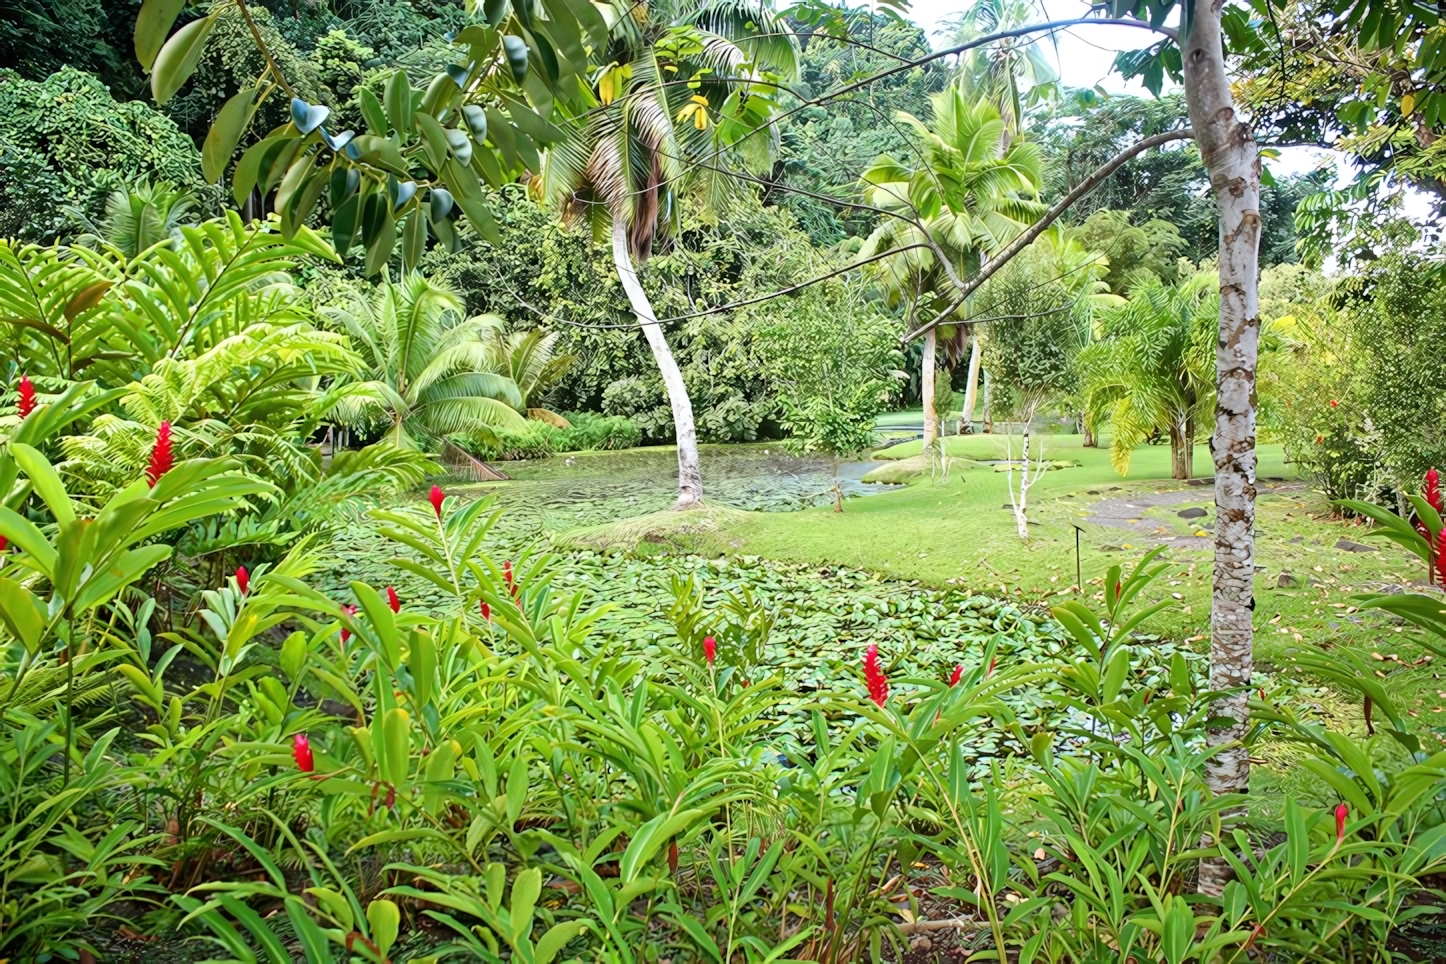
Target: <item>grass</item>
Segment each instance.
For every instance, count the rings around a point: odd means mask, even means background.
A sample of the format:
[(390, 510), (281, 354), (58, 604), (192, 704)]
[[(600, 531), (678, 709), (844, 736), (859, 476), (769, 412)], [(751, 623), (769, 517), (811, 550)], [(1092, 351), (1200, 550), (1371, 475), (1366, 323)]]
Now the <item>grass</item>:
[[(1017, 536), (1005, 474), (976, 461), (955, 463), (946, 481), (923, 477), (903, 489), (848, 501), (842, 514), (826, 508), (787, 513), (723, 512), (703, 527), (667, 513), (627, 523), (628, 528), (600, 527), (569, 535), (596, 545), (609, 542), (639, 546), (638, 532), (647, 532), (647, 547), (661, 544), (710, 554), (722, 552), (817, 564), (838, 564), (935, 585), (958, 584), (983, 593), (1047, 605), (1075, 596), (1075, 526), (1080, 527), (1080, 563), (1086, 594), (1101, 598), (1102, 574), (1111, 564), (1131, 565), (1160, 540), (1085, 521), (1102, 499), (1185, 489), (1184, 483), (1170, 481), (1168, 446), (1145, 446), (1135, 452), (1123, 479), (1111, 468), (1108, 448), (1084, 448), (1081, 436), (1042, 436), (1046, 458), (1078, 461), (1081, 466), (1048, 472), (1030, 491), (1031, 539), (1023, 544)], [(1256, 589), (1256, 662), (1263, 669), (1286, 665), (1292, 648), (1345, 646), (1379, 655), (1388, 690), (1429, 727), (1442, 701), (1432, 667), (1408, 668), (1388, 657), (1395, 656), (1408, 663), (1423, 655), (1411, 636), (1376, 613), (1355, 611), (1354, 594), (1425, 579), (1418, 559), (1384, 540), (1370, 540), (1378, 552), (1354, 553), (1334, 548), (1340, 538), (1363, 541), (1363, 528), (1331, 517), (1329, 504), (1306, 486), (1290, 486), (1276, 492), (1263, 488), (1257, 502)], [(1155, 586), (1157, 597), (1179, 603), (1152, 622), (1155, 632), (1202, 647), (1208, 645), (1212, 550), (1165, 543), (1172, 568)], [(1213, 490), (1203, 485), (1191, 501), (1141, 511), (1146, 527), (1186, 535), (1202, 531), (1176, 514), (1193, 505), (1213, 511)], [(958, 459), (989, 460), (1005, 457), (1006, 439), (1000, 435), (947, 438), (947, 452)], [(1278, 445), (1259, 446), (1259, 479), (1295, 479)], [(1205, 446), (1194, 452), (1194, 473), (1206, 477), (1213, 469)], [(888, 457), (903, 458), (920, 453), (918, 441), (887, 449)], [(1300, 580), (1298, 588), (1275, 588), (1283, 570)], [(691, 531), (669, 540), (668, 528), (686, 524)]]

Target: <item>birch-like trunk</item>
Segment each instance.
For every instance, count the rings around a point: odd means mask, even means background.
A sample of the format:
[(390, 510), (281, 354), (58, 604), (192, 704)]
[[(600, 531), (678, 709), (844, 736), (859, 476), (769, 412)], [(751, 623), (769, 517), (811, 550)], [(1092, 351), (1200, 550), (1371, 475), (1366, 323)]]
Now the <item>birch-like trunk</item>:
[(978, 394), (979, 377), (982, 353), (981, 332), (971, 331), (971, 347), (965, 396), (961, 415), (960, 434), (972, 433), (975, 410)]
[(930, 329), (925, 337), (921, 370), (921, 392), (924, 417), (923, 444), (925, 448), (932, 444), (938, 436), (938, 419), (935, 410), (935, 378), (937, 335), (936, 329)]
[(674, 509), (686, 509), (698, 504), (702, 496), (702, 482), (692, 408), (685, 384), (647, 296), (637, 276), (628, 247), (626, 223), (620, 218), (614, 218), (612, 229), (612, 250), (616, 271), (653, 354), (663, 380), (673, 414), (679, 466), (678, 497)]
[[(1251, 682), (1256, 448), (1255, 444), (1256, 367), (1260, 326), (1257, 304), (1260, 163), (1252, 128), (1234, 111), (1224, 58), (1219, 0), (1193, 0), (1193, 24), (1182, 49), (1186, 97), (1194, 134), (1214, 191), (1220, 218), (1219, 270), (1221, 299), (1217, 353), (1217, 407), (1211, 449), (1215, 470), (1216, 523), (1211, 621), (1211, 689), (1240, 691)], [(1207, 785), (1216, 793), (1248, 791), (1249, 756), (1240, 742), (1247, 730), (1247, 696), (1241, 691), (1218, 702), (1214, 712), (1233, 721), (1229, 726), (1211, 731), (1207, 742), (1218, 751), (1206, 766)], [(1229, 866), (1222, 861), (1205, 861), (1200, 870), (1200, 891), (1219, 895), (1229, 878)]]

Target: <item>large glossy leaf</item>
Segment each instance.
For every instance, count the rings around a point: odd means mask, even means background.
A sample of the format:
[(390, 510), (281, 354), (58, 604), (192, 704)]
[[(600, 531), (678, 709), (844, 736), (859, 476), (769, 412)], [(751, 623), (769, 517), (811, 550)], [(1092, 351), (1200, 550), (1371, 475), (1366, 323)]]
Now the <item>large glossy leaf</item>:
[(202, 174), (208, 182), (215, 182), (221, 177), (245, 130), (251, 119), (259, 88), (253, 86), (245, 89), (230, 97), (217, 114), (205, 139), (202, 149)]
[(209, 35), (215, 26), (216, 20), (214, 14), (185, 25), (168, 39), (155, 58), (151, 75), (151, 86), (153, 95), (158, 104), (166, 104), (186, 82), (199, 64)]

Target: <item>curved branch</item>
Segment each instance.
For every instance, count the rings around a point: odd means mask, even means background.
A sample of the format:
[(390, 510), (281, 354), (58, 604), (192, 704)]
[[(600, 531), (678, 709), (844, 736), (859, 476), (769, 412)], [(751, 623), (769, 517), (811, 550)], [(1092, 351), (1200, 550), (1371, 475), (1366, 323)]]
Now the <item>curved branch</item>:
[(1189, 127), (1160, 133), (1143, 139), (1112, 158), (1086, 178), (1057, 203), (1040, 219), (981, 267), (980, 271), (961, 286), (954, 302), (944, 313), (904, 337), (906, 343), (934, 328), (987, 280), (1029, 245), (1077, 201), (1092, 191), (1125, 162), (1148, 149), (1176, 140), (1194, 139), (1194, 132)]

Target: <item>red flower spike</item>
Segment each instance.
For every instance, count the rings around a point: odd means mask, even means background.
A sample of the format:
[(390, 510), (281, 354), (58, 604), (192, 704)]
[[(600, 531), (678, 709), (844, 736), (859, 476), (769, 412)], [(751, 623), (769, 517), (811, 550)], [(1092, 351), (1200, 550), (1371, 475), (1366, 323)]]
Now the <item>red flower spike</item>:
[[(343, 625), (340, 632), (340, 639), (343, 647), (352, 634), (347, 627)], [(351, 605), (342, 605), (342, 611), (346, 617), (352, 616), (356, 611), (356, 607)]]
[(1345, 834), (1345, 825), (1349, 810), (1347, 804), (1342, 801), (1335, 809), (1334, 814), (1335, 818), (1337, 839), (1338, 843), (1343, 841)]
[(1440, 486), (1440, 476), (1438, 470), (1433, 467), (1426, 472), (1422, 494), (1428, 504), (1439, 513), (1446, 511), (1446, 503), (1443, 498)]
[(248, 594), (249, 586), (249, 573), (245, 566), (240, 566), (236, 571), (235, 575), (238, 588), (241, 595), (244, 596)]
[(954, 669), (949, 680), (949, 687), (951, 688), (958, 683), (962, 676), (964, 668), (962, 664), (958, 664)]
[(488, 603), (483, 599), (480, 603), (480, 609), (482, 617), (485, 621), (491, 622), (491, 612)]
[(8, 538), (0, 534), (0, 553), (5, 552), (8, 548)]
[(314, 761), (308, 738), (305, 733), (297, 733), (294, 738), (293, 755), (299, 770), (304, 773), (310, 773), (314, 771)]
[(36, 395), (33, 385), (27, 375), (22, 375), (18, 384), (17, 413), (21, 420), (28, 416), (36, 407)]
[(438, 485), (433, 485), (429, 493), (429, 500), (433, 508), (437, 518), (440, 522), (444, 495), (443, 491)]
[(174, 460), (171, 433), (171, 426), (169, 421), (162, 421), (158, 428), (155, 442), (146, 474), (147, 480), (150, 486), (154, 487), (161, 477), (172, 468)]
[(1338, 404), (1337, 400), (1333, 399), (1330, 402), (1330, 407), (1337, 408)]
[(991, 659), (985, 675), (985, 679), (992, 677), (997, 664), (997, 656)]
[(713, 667), (715, 663), (717, 650), (717, 644), (715, 638), (710, 636), (704, 638), (703, 645), (705, 658), (708, 666)]
[(864, 670), (866, 682), (870, 698), (879, 706), (883, 707), (888, 697), (889, 688), (887, 680), (879, 664), (877, 644), (872, 644), (867, 648), (864, 663)]
[(401, 606), (399, 598), (394, 588), (390, 585), (387, 585), (387, 593), (388, 605), (394, 613), (399, 613)]
[(520, 591), (514, 574), (511, 560), (504, 561), (503, 574), (505, 583), (512, 597), (517, 601)]

